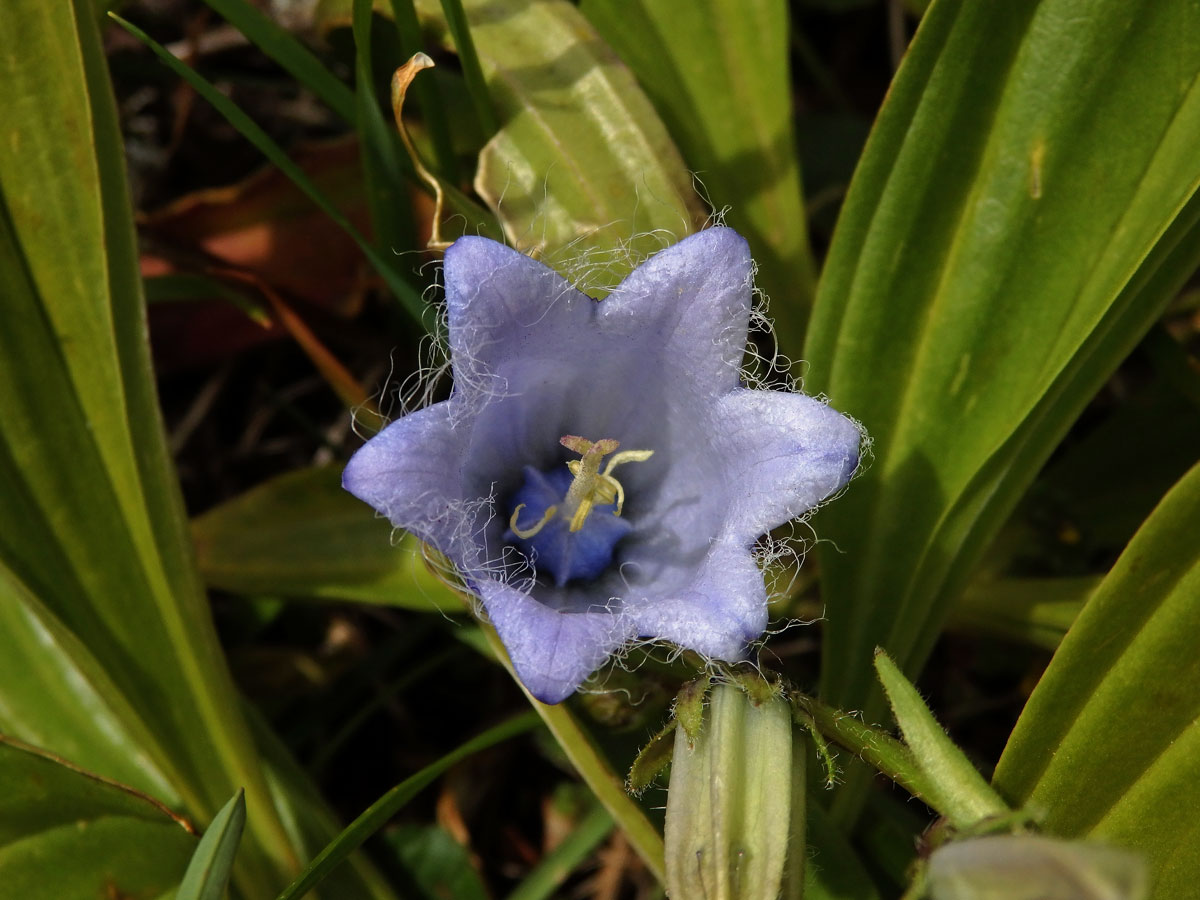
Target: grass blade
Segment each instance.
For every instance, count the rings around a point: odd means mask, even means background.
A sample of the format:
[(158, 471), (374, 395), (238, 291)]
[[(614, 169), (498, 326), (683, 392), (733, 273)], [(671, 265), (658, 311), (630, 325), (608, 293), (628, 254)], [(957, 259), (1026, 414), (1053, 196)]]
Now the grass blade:
[(463, 72), (480, 127), (486, 136), (492, 136), (499, 127), (473, 38), (461, 0), (441, 0), (442, 9), (451, 35), (458, 53)]
[(579, 822), (569, 836), (565, 839), (550, 853), (546, 855), (509, 896), (507, 900), (548, 900), (576, 867), (611, 833), (614, 823), (612, 818), (603, 805), (596, 803)]
[(244, 791), (239, 790), (217, 814), (206, 830), (195, 851), (176, 894), (175, 900), (222, 900), (228, 884), (235, 857), (245, 824), (246, 812)]
[(109, 16), (154, 52), (165, 64), (186, 81), (282, 172), (358, 244), (363, 253), (414, 320), (427, 330), (433, 329), (435, 324), (418, 292), (400, 275), (396, 267), (372, 246), (312, 183), (306, 174), (290, 160), (281, 148), (233, 102), (218, 91), (214, 86), (135, 25), (110, 12)]
[(276, 62), (316, 95), (347, 123), (353, 123), (356, 117), (354, 93), (326, 68), (324, 64), (293, 36), (245, 0), (205, 0), (206, 4), (223, 17), (264, 53)]
[(539, 723), (537, 716), (527, 711), (478, 735), (394, 787), (368, 808), (332, 842), (320, 852), (290, 886), (278, 896), (278, 900), (300, 900), (369, 838), (387, 823), (391, 817), (425, 787), (456, 763), (482, 750), (529, 730)]
[(386, 119), (375, 92), (371, 37), (373, 13), (372, 0), (353, 0), (352, 23), (355, 51), (357, 130), (360, 136), (364, 178), (376, 245), (385, 252), (398, 253), (416, 246), (405, 168), (412, 173), (412, 164), (400, 143), (395, 130)]

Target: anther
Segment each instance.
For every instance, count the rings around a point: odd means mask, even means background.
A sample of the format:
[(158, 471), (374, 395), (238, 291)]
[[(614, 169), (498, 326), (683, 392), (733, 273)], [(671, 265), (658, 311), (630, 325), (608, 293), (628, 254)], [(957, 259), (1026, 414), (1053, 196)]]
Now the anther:
[(620, 443), (612, 438), (592, 442), (577, 435), (565, 435), (559, 441), (564, 447), (581, 454), (581, 459), (568, 461), (567, 466), (574, 478), (564, 500), (564, 515), (570, 515), (569, 532), (579, 532), (582, 528), (596, 503), (604, 505), (617, 502), (613, 514), (619, 516), (623, 510), (624, 488), (611, 473), (616, 466), (626, 462), (645, 461), (653, 455), (653, 450), (630, 450), (614, 454), (602, 473), (599, 466), (603, 457), (615, 451)]

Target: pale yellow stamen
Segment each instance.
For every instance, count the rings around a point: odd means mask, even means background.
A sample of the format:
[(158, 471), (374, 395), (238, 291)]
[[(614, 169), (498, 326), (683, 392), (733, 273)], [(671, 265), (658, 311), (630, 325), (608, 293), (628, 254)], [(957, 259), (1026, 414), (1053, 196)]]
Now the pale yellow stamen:
[(627, 462), (644, 461), (653, 455), (653, 450), (630, 450), (615, 454), (608, 462), (602, 473), (599, 466), (603, 457), (615, 451), (619, 445), (618, 440), (604, 439), (594, 442), (575, 435), (567, 435), (560, 439), (561, 444), (571, 450), (581, 454), (582, 459), (569, 461), (567, 465), (574, 478), (563, 503), (563, 514), (570, 517), (569, 531), (576, 532), (581, 530), (596, 503), (607, 505), (616, 501), (615, 515), (619, 516), (623, 510), (624, 498), (624, 488), (611, 473), (616, 466)]
[(515, 508), (510, 518), (509, 525), (512, 532), (522, 539), (528, 539), (538, 534), (557, 512), (558, 506), (551, 506), (547, 508), (542, 517), (534, 526), (526, 529), (519, 528), (517, 524), (519, 514), (526, 504), (522, 503)]

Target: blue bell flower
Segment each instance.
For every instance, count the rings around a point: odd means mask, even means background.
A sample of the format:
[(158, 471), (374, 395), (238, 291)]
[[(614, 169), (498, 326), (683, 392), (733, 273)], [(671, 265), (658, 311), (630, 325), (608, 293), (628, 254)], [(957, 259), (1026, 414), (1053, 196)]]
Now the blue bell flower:
[(713, 658), (736, 660), (767, 624), (767, 593), (752, 548), (765, 532), (805, 513), (845, 485), (859, 462), (859, 426), (825, 404), (802, 394), (745, 388), (740, 372), (750, 321), (753, 267), (746, 241), (729, 229), (712, 227), (653, 255), (600, 302), (576, 290), (552, 269), (503, 245), (478, 237), (463, 237), (446, 251), (444, 269), (453, 388), (451, 398), (400, 418), (364, 445), (348, 463), (342, 480), (346, 489), (447, 556), (480, 600), (528, 690), (546, 703), (560, 702), (628, 639), (662, 639)]

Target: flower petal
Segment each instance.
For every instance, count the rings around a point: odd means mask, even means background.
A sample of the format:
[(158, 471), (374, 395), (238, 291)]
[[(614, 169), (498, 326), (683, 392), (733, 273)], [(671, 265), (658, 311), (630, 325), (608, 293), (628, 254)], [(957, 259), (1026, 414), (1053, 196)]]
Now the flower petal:
[(629, 634), (624, 618), (619, 613), (606, 611), (567, 613), (551, 609), (513, 586), (488, 579), (475, 585), (489, 616), (508, 652), (521, 681), (535, 697), (545, 703), (558, 703), (567, 697), (625, 641)]
[(747, 543), (771, 529), (801, 515), (844, 486), (858, 465), (861, 432), (855, 423), (822, 402), (802, 394), (741, 389), (723, 397), (717, 406), (717, 425), (714, 431), (714, 447), (723, 459), (730, 500), (725, 534)]
[(728, 228), (718, 227), (699, 232), (659, 252), (636, 269), (600, 304), (599, 324), (612, 337), (635, 339), (668, 360), (679, 381), (702, 391), (731, 389), (737, 386), (747, 338), (751, 305), (752, 262), (746, 240)]
[(763, 575), (749, 550), (729, 541), (715, 543), (701, 565), (694, 581), (685, 589), (665, 598), (649, 597), (640, 601), (627, 596), (625, 608), (639, 636), (666, 640), (713, 658), (736, 660), (743, 656), (748, 643), (759, 638), (767, 625), (767, 598)]
[(389, 425), (357, 451), (345, 467), (342, 478), (344, 488), (379, 511), (396, 526), (410, 531), (450, 554), (454, 535), (459, 531), (462, 519), (462, 500), (460, 487), (461, 437), (451, 427), (449, 403), (443, 402), (410, 414)]
[[(595, 315), (596, 302), (571, 286), (562, 276), (541, 263), (502, 244), (481, 237), (469, 236), (458, 239), (444, 254), (444, 273), (450, 345), (456, 393), (479, 388), (490, 393), (507, 394), (507, 385), (491, 385), (503, 363), (516, 359), (535, 359), (548, 353), (559, 358), (590, 338), (588, 324)], [(513, 390), (528, 389), (523, 385)]]

